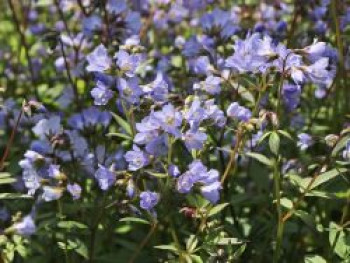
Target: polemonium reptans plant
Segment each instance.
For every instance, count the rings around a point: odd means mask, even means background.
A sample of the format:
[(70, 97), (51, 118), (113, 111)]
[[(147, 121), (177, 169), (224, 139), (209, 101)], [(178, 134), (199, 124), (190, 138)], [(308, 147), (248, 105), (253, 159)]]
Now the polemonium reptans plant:
[(345, 1), (335, 0), (290, 1), (136, 0), (45, 0), (29, 1), (7, 0), (1, 3), (0, 22), (0, 206), (0, 262), (315, 262), (348, 262), (350, 255), (349, 165), (350, 161), (350, 92), (349, 88), (350, 50), (350, 7)]

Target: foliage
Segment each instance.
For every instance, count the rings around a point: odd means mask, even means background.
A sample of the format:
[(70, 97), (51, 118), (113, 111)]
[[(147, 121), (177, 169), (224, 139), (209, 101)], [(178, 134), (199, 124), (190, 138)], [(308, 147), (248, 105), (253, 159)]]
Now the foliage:
[(350, 6), (342, 0), (279, 1), (177, 0), (85, 0), (0, 0), (0, 127), (0, 262), (241, 262), (350, 262), (350, 186), (349, 175), (350, 153), (350, 94), (349, 90), (350, 62)]

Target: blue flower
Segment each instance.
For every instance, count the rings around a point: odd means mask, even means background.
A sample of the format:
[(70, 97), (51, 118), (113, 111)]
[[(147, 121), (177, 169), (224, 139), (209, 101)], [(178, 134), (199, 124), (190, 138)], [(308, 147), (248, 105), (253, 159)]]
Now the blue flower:
[(224, 116), (224, 112), (216, 105), (214, 99), (213, 99), (205, 101), (204, 109), (205, 107), (206, 114), (210, 120), (214, 121), (214, 122), (217, 126), (222, 127), (226, 124), (226, 117)]
[(124, 50), (119, 50), (115, 55), (116, 60), (117, 58), (116, 64), (125, 75), (129, 77), (133, 77), (137, 68), (141, 63), (143, 59), (141, 54), (130, 54)]
[(134, 183), (132, 179), (131, 178), (128, 182), (126, 189), (127, 194), (129, 198), (133, 198), (135, 193), (135, 187)]
[(327, 70), (327, 68), (329, 64), (329, 58), (321, 58), (314, 63), (313, 64), (306, 67), (306, 71), (308, 76), (313, 83), (320, 84), (327, 84), (327, 80), (328, 82), (332, 77), (331, 73)]
[(149, 159), (147, 155), (141, 149), (135, 145), (133, 145), (133, 150), (129, 151), (125, 154), (125, 158), (129, 165), (128, 164), (128, 169), (131, 171), (135, 171), (140, 169), (145, 166), (149, 164)]
[(43, 191), (42, 198), (47, 202), (48, 202), (60, 199), (63, 193), (63, 189), (58, 187), (44, 186), (43, 187)]
[(169, 82), (166, 78), (165, 73), (158, 71), (155, 80), (152, 82), (142, 87), (144, 93), (148, 95), (155, 101), (160, 102), (167, 101), (168, 97), (169, 89)]
[(113, 96), (113, 92), (103, 83), (104, 82), (98, 81), (95, 88), (91, 90), (91, 95), (94, 99), (94, 104), (97, 105), (106, 105)]
[(48, 171), (48, 175), (50, 178), (59, 179), (61, 178), (61, 172), (59, 171), (60, 167), (59, 165), (55, 165), (51, 164), (49, 167)]
[(60, 132), (62, 128), (60, 122), (61, 121), (60, 117), (56, 116), (54, 116), (47, 119), (43, 119), (38, 122), (32, 129), (35, 135), (39, 137), (39, 138), (43, 140), (47, 139), (47, 137), (58, 134)]
[(180, 137), (181, 133), (179, 129), (182, 123), (182, 116), (180, 112), (176, 111), (174, 106), (172, 104), (168, 104), (164, 106), (163, 107), (161, 111), (154, 112), (153, 117), (158, 121), (159, 125), (164, 131), (169, 133), (176, 137)]
[(170, 164), (168, 168), (168, 174), (173, 177), (175, 178), (179, 176), (181, 173), (177, 165), (171, 164)]
[(206, 119), (207, 117), (205, 109), (201, 106), (201, 101), (197, 96), (193, 101), (189, 109), (184, 113), (184, 117), (191, 126), (192, 127), (198, 127), (202, 121)]
[(67, 184), (67, 190), (71, 195), (73, 197), (73, 201), (74, 200), (80, 199), (82, 190), (79, 184), (75, 183), (73, 184)]
[(112, 14), (118, 15), (128, 10), (128, 8), (127, 3), (123, 0), (108, 0), (107, 5), (107, 11)]
[(199, 150), (203, 148), (204, 143), (207, 139), (207, 135), (205, 133), (198, 130), (189, 129), (185, 134), (184, 134), (182, 139), (184, 140), (186, 146), (189, 151), (194, 150)]
[(190, 172), (186, 172), (180, 176), (177, 181), (177, 185), (176, 185), (178, 192), (183, 193), (189, 193), (191, 190), (195, 182), (195, 180), (193, 174)]
[(216, 203), (219, 199), (219, 192), (222, 188), (221, 184), (219, 180), (219, 174), (217, 170), (213, 169), (208, 171), (207, 167), (203, 165), (203, 163), (199, 160), (194, 160), (189, 166), (189, 170), (180, 176), (177, 181), (177, 186), (176, 184), (177, 190), (181, 193), (189, 193), (192, 189), (195, 184), (201, 184), (200, 190), (203, 196), (212, 203)]
[(289, 111), (291, 111), (295, 109), (298, 105), (300, 100), (301, 90), (300, 86), (286, 83), (285, 82), (282, 89), (282, 93), (285, 105)]
[(83, 31), (85, 35), (90, 36), (92, 35), (93, 31), (100, 29), (102, 26), (102, 21), (100, 17), (96, 15), (92, 15), (92, 16), (85, 18), (84, 17), (83, 24)]
[(201, 74), (205, 75), (210, 73), (213, 69), (213, 67), (210, 63), (209, 58), (206, 56), (201, 56), (197, 58), (190, 61), (190, 66), (192, 70), (195, 74)]
[(210, 13), (205, 13), (200, 20), (201, 25), (204, 30), (208, 31), (215, 30), (219, 30), (221, 38), (225, 39), (230, 37), (236, 33), (238, 32), (239, 28), (235, 23), (236, 23), (235, 19), (229, 11), (224, 11), (220, 9), (216, 8)]
[(6, 221), (10, 218), (10, 214), (7, 208), (6, 207), (2, 207), (0, 210), (0, 220), (2, 221)]
[(140, 193), (140, 207), (146, 210), (150, 210), (154, 208), (157, 204), (159, 200), (159, 194), (155, 192), (147, 191), (145, 191)]
[(345, 148), (342, 153), (343, 158), (346, 160), (350, 160), (350, 140), (348, 140), (346, 144)]
[(96, 179), (97, 180), (101, 190), (107, 190), (112, 186), (114, 185), (116, 178), (116, 174), (111, 171), (104, 166), (103, 165), (99, 165), (99, 167), (96, 171), (94, 175)]
[(127, 80), (121, 77), (118, 81), (117, 86), (120, 96), (128, 102), (134, 104), (138, 103), (143, 92), (139, 85), (138, 80), (137, 78), (131, 78)]
[(298, 137), (299, 141), (297, 142), (297, 146), (303, 151), (310, 147), (313, 143), (312, 137), (309, 134), (303, 133), (299, 134)]
[(147, 152), (155, 157), (161, 156), (166, 154), (168, 149), (167, 146), (167, 135), (166, 137), (164, 133), (163, 135), (159, 136), (158, 136), (152, 140), (148, 143), (147, 143), (145, 148)]
[(240, 121), (247, 122), (252, 116), (252, 114), (250, 110), (242, 106), (241, 106), (236, 102), (230, 104), (227, 110), (227, 116), (236, 119)]
[(212, 75), (210, 75), (203, 81), (199, 83), (194, 84), (194, 89), (201, 89), (207, 92), (212, 95), (219, 94), (221, 90), (220, 83), (221, 85), (222, 80), (220, 77), (216, 77)]
[(105, 48), (103, 44), (101, 44), (95, 48), (94, 51), (87, 56), (87, 60), (89, 64), (86, 69), (91, 72), (103, 72), (107, 70), (111, 67), (112, 62), (108, 55), (107, 49)]
[(209, 201), (214, 204), (217, 203), (220, 198), (220, 189), (222, 189), (221, 183), (218, 181), (212, 183), (201, 187), (200, 190), (203, 197)]
[(128, 13), (125, 19), (126, 27), (126, 32), (130, 35), (138, 35), (140, 31), (142, 25), (141, 22), (141, 17), (139, 12), (128, 12)]
[(261, 71), (261, 67), (266, 66), (267, 58), (258, 54), (261, 39), (258, 33), (254, 33), (246, 38), (245, 40), (240, 40), (242, 39), (237, 40), (234, 46), (234, 54), (226, 59), (225, 66), (234, 70), (238, 72), (238, 73), (257, 72)]
[(32, 235), (33, 234), (36, 232), (36, 226), (33, 219), (31, 215), (27, 215), (19, 222), (15, 224), (14, 223), (14, 228), (19, 235), (28, 236)]
[(326, 44), (327, 43), (323, 42), (314, 41), (313, 44), (309, 45), (302, 50), (310, 56), (314, 57), (318, 57), (318, 58), (323, 55), (326, 49)]

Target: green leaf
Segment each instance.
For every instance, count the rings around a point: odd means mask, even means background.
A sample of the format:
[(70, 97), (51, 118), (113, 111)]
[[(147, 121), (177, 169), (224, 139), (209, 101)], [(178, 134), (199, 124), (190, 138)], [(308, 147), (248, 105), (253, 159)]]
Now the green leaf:
[(200, 256), (196, 255), (190, 255), (190, 257), (194, 263), (203, 263), (203, 261)]
[(350, 139), (349, 136), (344, 136), (346, 137), (341, 138), (337, 143), (335, 147), (334, 147), (331, 155), (332, 157), (336, 157), (340, 150), (345, 147), (348, 140)]
[(132, 132), (131, 126), (129, 125), (127, 121), (126, 121), (122, 118), (116, 114), (112, 112), (111, 113), (113, 117), (116, 121), (125, 131), (126, 132), (131, 136), (133, 135)]
[(314, 218), (313, 215), (307, 213), (307, 212), (300, 210), (298, 210), (293, 213), (297, 216), (306, 224), (312, 229), (315, 229), (316, 227), (316, 223)]
[(269, 145), (271, 152), (275, 154), (276, 155), (278, 155), (280, 144), (280, 139), (278, 133), (274, 132), (272, 132), (269, 138)]
[(108, 137), (118, 137), (128, 140), (133, 140), (132, 137), (126, 134), (120, 133), (109, 133), (105, 135)]
[(343, 168), (335, 168), (319, 175), (312, 184), (310, 188), (310, 190), (311, 190), (319, 186), (324, 183), (325, 183), (334, 178), (338, 176), (338, 175), (347, 171), (347, 169)]
[(0, 175), (0, 180), (4, 178), (12, 177), (11, 176), (11, 174), (7, 172), (1, 172)]
[(269, 159), (265, 156), (261, 154), (252, 152), (248, 152), (247, 154), (246, 152), (246, 156), (250, 157), (258, 161), (263, 164), (268, 165), (266, 166), (272, 167), (273, 165), (273, 161)]
[(147, 170), (146, 171), (147, 173), (155, 177), (160, 178), (164, 178), (169, 177), (168, 174), (164, 173), (157, 173)]
[(309, 255), (305, 257), (305, 261), (303, 262), (308, 263), (327, 263), (327, 261), (322, 257), (318, 255)]
[(285, 197), (284, 197), (282, 198), (281, 198), (280, 202), (283, 207), (290, 209), (293, 207), (293, 202), (289, 199)]
[(88, 257), (88, 249), (86, 245), (79, 239), (77, 239), (76, 238), (75, 243), (77, 247), (73, 250), (77, 253), (86, 259), (88, 259), (89, 255)]
[(141, 218), (133, 217), (126, 217), (121, 219), (120, 218), (119, 222), (131, 222), (143, 224), (149, 224), (151, 223)]
[(245, 243), (241, 246), (234, 252), (233, 257), (235, 259), (239, 259), (241, 255), (242, 255), (246, 248), (246, 243)]
[(32, 199), (33, 197), (29, 195), (22, 194), (16, 193), (1, 193), (0, 196), (0, 200), (5, 199)]
[(265, 140), (268, 136), (271, 136), (269, 135), (273, 132), (267, 132), (265, 133), (259, 138), (258, 143), (259, 144)]
[(291, 140), (293, 140), (292, 136), (286, 131), (284, 130), (278, 130), (277, 132), (283, 136)]
[(228, 203), (225, 203), (217, 205), (210, 209), (209, 214), (208, 212), (208, 217), (214, 216), (215, 215), (219, 213), (224, 209), (226, 209), (224, 208), (230, 204)]
[(177, 252), (178, 250), (175, 245), (171, 244), (167, 245), (161, 245), (155, 246), (156, 249), (167, 250), (168, 250), (172, 251)]
[(342, 227), (333, 222), (330, 222), (329, 229), (329, 239), (330, 245), (333, 249), (334, 247), (334, 251), (340, 258), (344, 259), (348, 259), (350, 256), (350, 234), (348, 233), (346, 234), (342, 228)]
[(16, 182), (17, 180), (16, 178), (8, 177), (6, 178), (0, 178), (0, 185), (3, 184), (10, 184)]
[(198, 240), (196, 236), (195, 235), (191, 235), (189, 239), (187, 240), (186, 245), (186, 250), (190, 253), (194, 252), (197, 246), (198, 242)]
[(216, 242), (215, 243), (215, 244), (220, 245), (237, 245), (242, 244), (245, 242), (241, 240), (240, 240), (237, 238), (228, 238), (224, 237), (226, 238), (221, 238)]
[(88, 226), (82, 223), (74, 221), (60, 221), (57, 225), (59, 228), (68, 229), (76, 228), (81, 229), (87, 229), (88, 227)]

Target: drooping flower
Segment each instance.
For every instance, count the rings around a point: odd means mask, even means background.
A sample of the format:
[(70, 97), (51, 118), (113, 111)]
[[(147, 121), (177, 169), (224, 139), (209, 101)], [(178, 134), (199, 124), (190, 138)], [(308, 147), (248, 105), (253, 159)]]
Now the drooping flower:
[(61, 130), (62, 128), (60, 123), (61, 119), (61, 118), (57, 116), (53, 116), (48, 119), (43, 119), (38, 122), (32, 129), (35, 135), (39, 137), (39, 138), (43, 140), (47, 139), (48, 136), (50, 136), (58, 134)]
[(189, 193), (191, 190), (195, 182), (195, 179), (192, 173), (188, 172), (186, 172), (179, 177), (177, 181), (177, 188), (178, 192), (183, 193)]
[(298, 135), (299, 142), (298, 140), (297, 145), (302, 151), (303, 151), (310, 147), (313, 143), (313, 139), (312, 138), (309, 134), (305, 133), (302, 133)]
[(350, 160), (350, 140), (348, 140), (346, 144), (345, 148), (342, 153), (343, 158), (346, 160)]
[(203, 90), (212, 95), (219, 94), (221, 90), (220, 83), (221, 85), (222, 80), (220, 77), (216, 77), (212, 75), (210, 75), (205, 79), (206, 80), (199, 83), (194, 84), (194, 89), (199, 89)]
[(27, 215), (19, 222), (14, 224), (14, 228), (19, 235), (28, 236), (29, 236), (35, 233), (36, 231), (36, 226), (34, 221), (31, 215)]
[(71, 195), (74, 201), (75, 200), (80, 199), (82, 190), (79, 184), (75, 183), (71, 184), (68, 184), (67, 186), (67, 190)]
[(63, 193), (63, 189), (58, 187), (44, 186), (43, 187), (43, 191), (42, 198), (47, 202), (48, 202), (60, 199)]
[(106, 190), (107, 190), (112, 186), (114, 185), (116, 178), (116, 177), (115, 173), (114, 173), (104, 166), (103, 165), (99, 165), (99, 167), (96, 171), (94, 176), (98, 182), (100, 189), (105, 191)]
[(179, 176), (181, 174), (179, 169), (177, 165), (171, 164), (170, 164), (168, 168), (168, 174), (173, 177), (175, 178)]
[(212, 183), (201, 187), (200, 189), (203, 196), (203, 197), (209, 201), (214, 204), (217, 203), (220, 197), (220, 193), (219, 190), (222, 189), (221, 183), (218, 181)]
[(145, 191), (140, 193), (140, 207), (146, 210), (150, 210), (154, 208), (158, 202), (159, 200), (159, 194), (155, 192), (147, 191)]
[(242, 106), (241, 106), (236, 102), (232, 103), (231, 103), (227, 109), (227, 116), (240, 121), (247, 122), (252, 116), (252, 114), (250, 110)]
[(208, 200), (213, 203), (215, 203), (219, 200), (219, 196), (220, 196), (219, 192), (222, 188), (221, 184), (219, 180), (219, 175), (218, 171), (214, 169), (208, 170), (206, 166), (199, 160), (194, 160), (189, 166), (189, 170), (177, 178), (177, 184), (176, 186), (179, 193), (189, 193), (196, 184), (200, 184), (200, 190), (204, 198)]
[(301, 90), (300, 86), (286, 83), (285, 82), (282, 88), (282, 93), (285, 105), (289, 111), (291, 111), (295, 109), (298, 105), (300, 100)]

